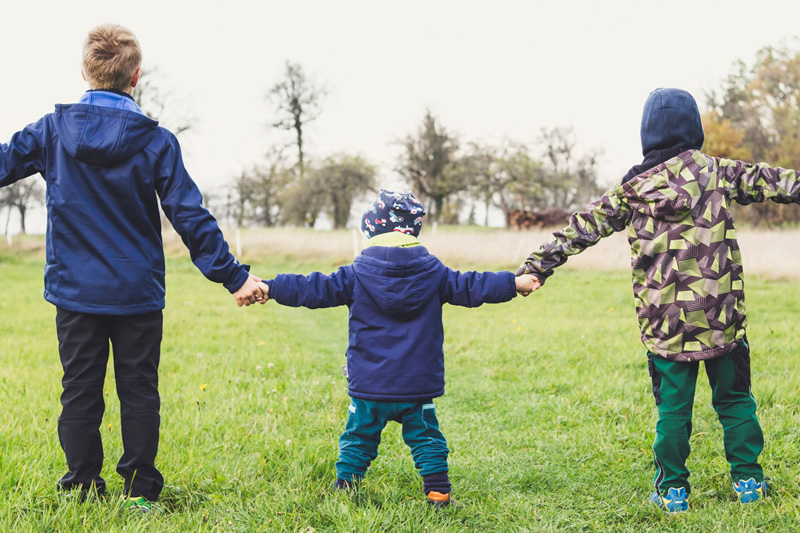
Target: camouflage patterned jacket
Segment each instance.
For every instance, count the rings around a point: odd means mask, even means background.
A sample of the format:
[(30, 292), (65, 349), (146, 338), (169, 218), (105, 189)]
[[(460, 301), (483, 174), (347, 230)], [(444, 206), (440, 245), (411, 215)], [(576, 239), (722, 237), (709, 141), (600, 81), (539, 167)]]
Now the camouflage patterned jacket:
[(517, 273), (534, 273), (543, 282), (568, 258), (595, 244), (602, 238), (627, 227), (632, 254), (633, 285), (642, 340), (649, 351), (671, 360), (692, 361), (714, 358), (726, 354), (745, 333), (746, 323), (741, 256), (729, 207), (733, 200), (741, 204), (771, 200), (781, 203), (800, 203), (800, 172), (712, 157), (696, 150), (688, 150), (615, 188), (587, 207), (587, 211), (573, 214), (568, 227), (557, 232), (522, 264)]

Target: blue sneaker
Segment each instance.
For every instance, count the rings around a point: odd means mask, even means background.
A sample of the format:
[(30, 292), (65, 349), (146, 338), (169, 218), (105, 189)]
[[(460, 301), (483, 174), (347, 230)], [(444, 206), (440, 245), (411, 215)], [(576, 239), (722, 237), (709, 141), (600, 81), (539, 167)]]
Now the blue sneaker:
[(733, 484), (734, 489), (736, 492), (739, 500), (742, 504), (751, 503), (761, 499), (768, 494), (769, 487), (766, 480), (759, 483), (754, 480), (754, 477), (747, 480), (741, 480)]
[(684, 488), (680, 487), (681, 488), (669, 488), (665, 496), (656, 491), (652, 494), (649, 501), (667, 512), (683, 512), (688, 510), (687, 494)]

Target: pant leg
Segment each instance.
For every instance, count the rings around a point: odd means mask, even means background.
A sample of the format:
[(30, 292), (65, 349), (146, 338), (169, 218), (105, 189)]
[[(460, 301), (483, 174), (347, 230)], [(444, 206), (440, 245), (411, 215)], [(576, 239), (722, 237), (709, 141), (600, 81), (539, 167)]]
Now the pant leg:
[(763, 471), (758, 459), (764, 445), (763, 434), (756, 413), (757, 404), (750, 391), (749, 347), (744, 340), (741, 345), (725, 356), (704, 362), (712, 392), (712, 402), (723, 428), (726, 458), (730, 465), (731, 478), (735, 482), (752, 478), (759, 482), (763, 481)]
[(63, 369), (61, 404), (63, 408), (58, 420), (59, 440), (67, 461), (68, 471), (58, 482), (59, 488), (65, 490), (76, 488), (89, 490), (93, 482), (99, 495), (105, 491), (105, 481), (100, 477), (103, 461), (103, 446), (99, 429), (104, 412), (103, 387), (109, 351), (108, 317), (68, 311), (57, 307), (56, 322), (60, 357)]
[(117, 471), (124, 479), (124, 493), (131, 496), (142, 496), (152, 501), (157, 500), (164, 484), (164, 480), (155, 463), (159, 440), (160, 416), (160, 399), (158, 389), (158, 372), (163, 326), (163, 316), (161, 311), (137, 315), (111, 317), (111, 340), (113, 349), (115, 376), (120, 405), (123, 452), (117, 466)]
[(388, 420), (382, 411), (380, 402), (374, 402), (351, 397), (351, 402), (348, 419), (345, 430), (339, 440), (339, 459), (336, 464), (337, 477), (345, 481), (356, 481), (363, 477), (372, 461), (377, 457), (382, 432)]
[(685, 464), (690, 454), (689, 440), (691, 435), (693, 406), (699, 362), (678, 362), (670, 361), (653, 354), (648, 354), (650, 370), (653, 382), (653, 390), (658, 410), (658, 420), (656, 424), (656, 436), (653, 449), (656, 470), (654, 481), (656, 491), (663, 494), (670, 488), (684, 487), (688, 495), (690, 491), (689, 474)]
[(423, 477), (433, 474), (449, 471), (447, 462), (449, 451), (446, 440), (440, 429), (433, 401), (418, 403), (404, 412), (402, 418), (402, 432), (404, 441), (410, 448), (416, 467)]

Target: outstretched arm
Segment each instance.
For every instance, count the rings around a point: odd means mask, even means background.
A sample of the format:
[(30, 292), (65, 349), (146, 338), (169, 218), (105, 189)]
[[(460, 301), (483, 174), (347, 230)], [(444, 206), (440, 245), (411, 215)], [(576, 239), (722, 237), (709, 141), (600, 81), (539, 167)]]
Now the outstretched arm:
[(765, 163), (752, 164), (740, 161), (718, 158), (719, 178), (725, 180), (725, 187), (729, 199), (745, 205), (755, 202), (763, 202), (770, 200), (783, 204), (794, 203), (800, 203), (800, 172), (794, 170), (777, 167), (771, 167)]
[(553, 233), (548, 241), (541, 246), (540, 250), (532, 253), (520, 266), (516, 273), (518, 277), (525, 274), (534, 274), (542, 286), (555, 268), (565, 263), (569, 256), (577, 254), (597, 243), (601, 239), (625, 228), (631, 220), (631, 210), (622, 194), (626, 186), (622, 185), (616, 189), (608, 192), (601, 198), (588, 206), (586, 211), (571, 214), (569, 225), (562, 230)]
[(332, 307), (349, 304), (352, 300), (353, 276), (352, 267), (348, 265), (329, 275), (325, 275), (319, 272), (315, 272), (307, 276), (291, 274), (279, 274), (275, 279), (265, 281), (261, 284), (266, 284), (269, 298), (280, 304), (293, 307), (322, 308)]
[(44, 167), (42, 147), (43, 140), (42, 121), (26, 126), (23, 130), (13, 135), (9, 143), (5, 144), (0, 143), (0, 187), (10, 185), (21, 179), (44, 171)]
[(513, 273), (507, 271), (495, 272), (458, 272), (448, 268), (440, 286), (440, 296), (443, 303), (468, 307), (477, 307), (485, 303), (499, 303), (508, 301), (516, 296), (516, 286)]

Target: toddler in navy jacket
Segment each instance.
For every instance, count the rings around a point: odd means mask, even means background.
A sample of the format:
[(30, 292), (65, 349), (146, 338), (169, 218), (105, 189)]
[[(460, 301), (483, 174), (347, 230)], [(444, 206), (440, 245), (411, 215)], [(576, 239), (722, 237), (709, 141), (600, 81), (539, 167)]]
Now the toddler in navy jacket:
[(265, 282), (269, 286), (268, 297), (283, 305), (295, 307), (320, 308), (347, 305), (350, 309), (347, 372), (351, 402), (346, 428), (340, 439), (336, 488), (348, 488), (361, 479), (376, 456), (382, 430), (390, 420), (401, 423), (403, 437), (422, 476), (429, 503), (438, 506), (449, 505), (451, 487), (448, 475), (447, 457), (449, 452), (445, 438), (439, 429), (433, 399), (444, 394), (444, 372), (442, 306), (446, 303), (468, 307), (509, 301), (519, 292), (526, 295), (539, 287), (533, 276), (514, 277), (511, 272), (459, 272), (449, 269), (417, 241), (425, 210), (412, 193), (397, 193), (381, 190), (379, 197), (362, 218), (362, 231), (370, 241), (356, 261), (328, 275), (316, 272), (308, 276), (284, 274)]

